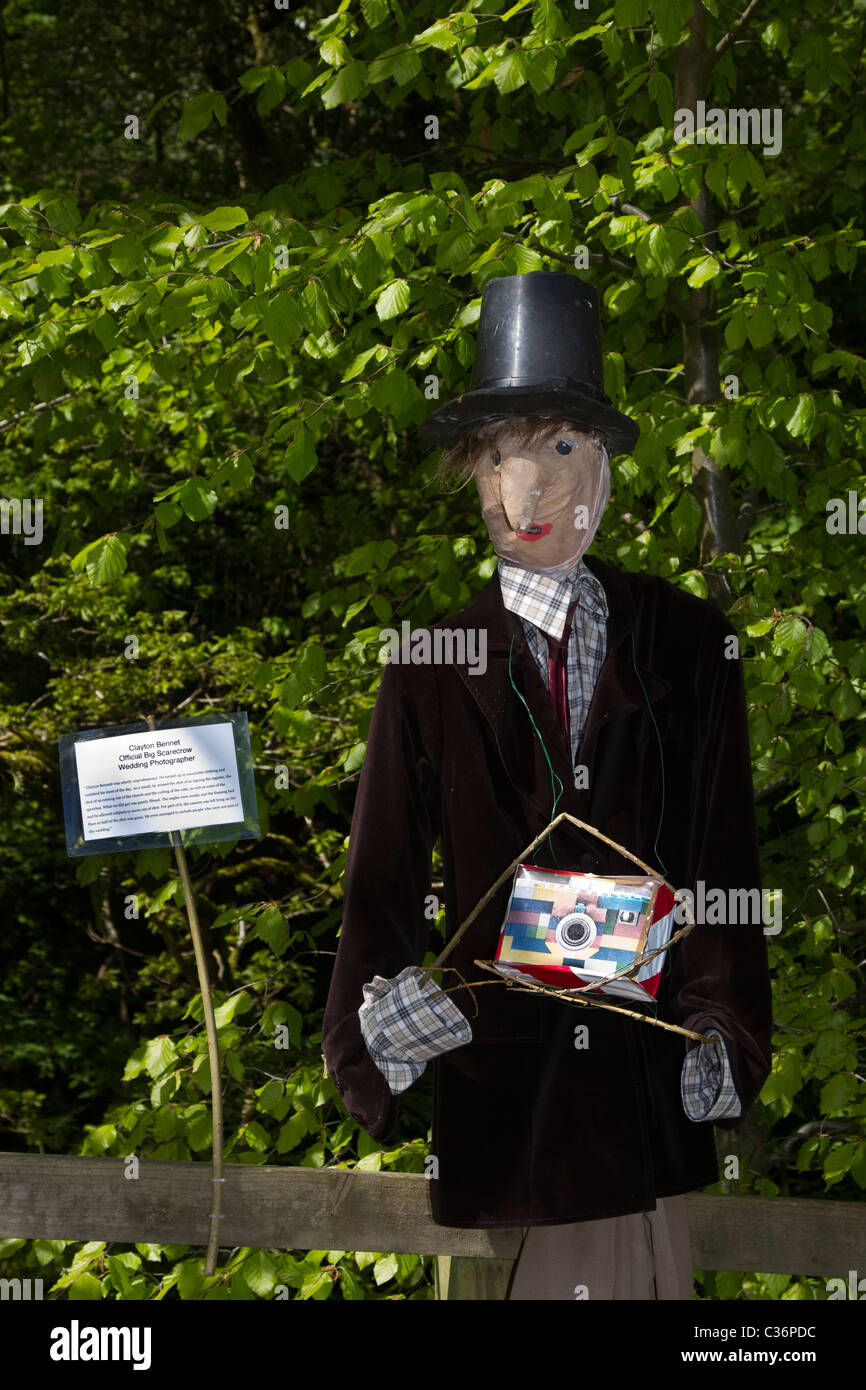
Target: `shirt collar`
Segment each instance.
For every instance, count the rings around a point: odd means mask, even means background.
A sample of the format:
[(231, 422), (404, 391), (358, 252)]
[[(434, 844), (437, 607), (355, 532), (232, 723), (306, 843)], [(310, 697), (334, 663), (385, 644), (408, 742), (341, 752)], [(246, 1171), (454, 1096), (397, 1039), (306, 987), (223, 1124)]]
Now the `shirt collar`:
[(576, 598), (580, 607), (600, 622), (607, 619), (608, 609), (604, 588), (601, 583), (591, 572), (581, 558), (574, 571), (560, 580), (527, 569), (501, 557), (497, 565), (504, 607), (530, 622), (558, 641), (564, 635), (568, 609)]

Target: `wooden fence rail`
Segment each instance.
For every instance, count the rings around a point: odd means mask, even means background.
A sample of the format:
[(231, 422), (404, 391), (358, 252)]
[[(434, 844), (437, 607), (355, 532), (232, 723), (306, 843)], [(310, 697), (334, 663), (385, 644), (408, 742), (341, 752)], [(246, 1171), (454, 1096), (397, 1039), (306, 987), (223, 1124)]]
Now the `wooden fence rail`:
[[(439, 1296), (447, 1298), (500, 1298), (521, 1237), (515, 1228), (462, 1229), (437, 1225), (431, 1218), (428, 1181), (423, 1175), (350, 1170), (228, 1164), (225, 1168), (220, 1246), (286, 1250), (331, 1249), (437, 1255)], [(130, 1166), (123, 1159), (0, 1153), (0, 1236), (106, 1242), (207, 1245), (211, 1166), (203, 1162), (139, 1160), (137, 1177), (124, 1176)], [(689, 1193), (686, 1197), (695, 1268), (842, 1277), (866, 1266), (866, 1206), (849, 1202)]]

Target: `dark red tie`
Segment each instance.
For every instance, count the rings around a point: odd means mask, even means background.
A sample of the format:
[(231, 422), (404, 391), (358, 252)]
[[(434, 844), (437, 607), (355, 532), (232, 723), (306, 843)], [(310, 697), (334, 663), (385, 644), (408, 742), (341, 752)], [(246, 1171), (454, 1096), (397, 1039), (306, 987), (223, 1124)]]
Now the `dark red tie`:
[(549, 689), (555, 712), (560, 726), (568, 739), (570, 735), (570, 723), (567, 672), (567, 653), (573, 615), (578, 604), (577, 598), (569, 607), (562, 639), (554, 639), (550, 634), (546, 634), (549, 656)]

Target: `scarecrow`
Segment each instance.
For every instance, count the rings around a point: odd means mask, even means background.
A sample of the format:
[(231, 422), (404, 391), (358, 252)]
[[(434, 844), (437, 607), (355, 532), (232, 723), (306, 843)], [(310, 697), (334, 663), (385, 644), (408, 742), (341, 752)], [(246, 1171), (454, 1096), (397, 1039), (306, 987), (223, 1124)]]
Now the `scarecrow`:
[[(474, 481), (499, 567), (472, 606), (434, 626), (486, 638), (486, 668), (392, 660), (383, 669), (352, 821), (342, 930), (323, 1025), (323, 1057), (348, 1110), (372, 1137), (385, 1142), (395, 1129), (401, 1092), (432, 1062), (434, 1072), (432, 1216), (439, 1225), (522, 1228), (510, 1299), (691, 1298), (692, 1268), (682, 1194), (719, 1180), (712, 1124), (728, 1129), (743, 1119), (770, 1071), (771, 1006), (766, 947), (761, 921), (699, 921), (669, 952), (655, 999), (642, 1012), (670, 1026), (651, 1027), (611, 1008), (577, 1008), (537, 990), (478, 988), (478, 958), (493, 956), (510, 888), (490, 889), (561, 811), (570, 814), (533, 850), (533, 866), (590, 875), (633, 874), (633, 855), (682, 889), (761, 890), (743, 676), (731, 626), (719, 609), (650, 574), (626, 572), (587, 553), (610, 497), (609, 456), (631, 451), (640, 431), (604, 395), (597, 293), (574, 275), (535, 272), (490, 280), (483, 292), (472, 388), (435, 411), (421, 428)], [(453, 985), (446, 992), (418, 969), (428, 947), (432, 849), (441, 836), (447, 935), (477, 912), (449, 955)]]

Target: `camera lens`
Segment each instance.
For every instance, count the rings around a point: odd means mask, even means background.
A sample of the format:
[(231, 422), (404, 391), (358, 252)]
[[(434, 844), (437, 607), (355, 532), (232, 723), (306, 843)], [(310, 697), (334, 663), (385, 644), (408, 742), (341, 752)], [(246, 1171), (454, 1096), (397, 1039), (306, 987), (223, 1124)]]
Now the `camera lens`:
[(562, 918), (556, 929), (556, 939), (560, 947), (567, 953), (571, 953), (578, 949), (584, 948), (594, 940), (596, 933), (596, 924), (588, 914), (582, 913), (572, 913)]

